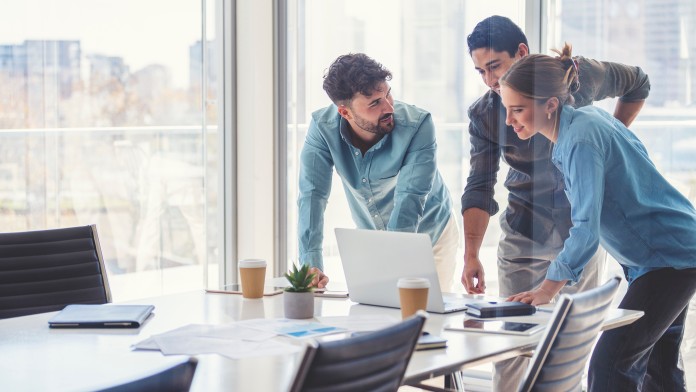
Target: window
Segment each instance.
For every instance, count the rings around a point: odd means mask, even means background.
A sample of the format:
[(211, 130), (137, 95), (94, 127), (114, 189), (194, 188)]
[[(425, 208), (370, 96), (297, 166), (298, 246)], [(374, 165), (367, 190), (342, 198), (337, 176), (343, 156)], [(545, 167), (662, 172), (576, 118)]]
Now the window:
[(91, 224), (97, 225), (114, 299), (118, 301), (203, 286), (205, 260), (217, 252), (216, 181), (218, 168), (216, 87), (213, 0), (149, 1), (36, 0), (19, 2), (4, 2), (0, 7), (0, 146), (0, 217), (4, 231), (18, 231)]
[[(450, 191), (455, 211), (460, 209), (460, 198), (469, 169), (468, 106), (488, 89), (475, 71), (468, 52), (466, 37), (480, 20), (492, 14), (506, 15), (524, 27), (524, 2), (502, 1), (483, 5), (478, 2), (441, 0), (343, 1), (295, 0), (288, 3), (288, 68), (287, 79), (288, 101), (288, 162), (287, 238), (290, 262), (297, 259), (297, 195), (298, 161), (312, 111), (328, 106), (331, 102), (322, 89), (324, 71), (337, 56), (350, 52), (363, 52), (385, 65), (393, 73), (392, 92), (395, 99), (414, 104), (431, 112), (437, 129), (438, 151), (438, 166)], [(334, 282), (344, 280), (333, 232), (334, 227), (354, 227), (340, 181), (334, 174), (333, 188), (326, 212), (323, 250), (326, 272)], [(489, 262), (487, 271), (495, 271), (495, 256), (499, 233), (493, 218), (484, 246), (482, 259)], [(501, 187), (496, 196), (502, 206), (506, 205), (506, 194)], [(496, 290), (494, 282), (487, 282), (489, 289)], [(488, 279), (495, 279), (491, 272)]]

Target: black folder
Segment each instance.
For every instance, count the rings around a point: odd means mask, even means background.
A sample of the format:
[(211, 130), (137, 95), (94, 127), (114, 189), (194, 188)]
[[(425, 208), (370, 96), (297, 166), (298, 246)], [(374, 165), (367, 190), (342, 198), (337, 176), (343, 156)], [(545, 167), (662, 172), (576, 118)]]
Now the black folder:
[(68, 305), (56, 315), (48, 321), (50, 328), (139, 328), (142, 324), (151, 314), (154, 309), (154, 305), (135, 305), (105, 304), (103, 305)]
[(537, 307), (520, 302), (475, 302), (467, 304), (467, 308), (466, 313), (476, 317), (483, 318), (530, 315), (535, 313)]

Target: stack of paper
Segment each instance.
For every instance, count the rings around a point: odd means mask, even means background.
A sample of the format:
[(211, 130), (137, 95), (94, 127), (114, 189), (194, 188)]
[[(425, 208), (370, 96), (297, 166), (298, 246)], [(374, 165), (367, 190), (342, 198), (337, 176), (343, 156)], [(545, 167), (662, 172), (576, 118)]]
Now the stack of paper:
[(304, 349), (301, 344), (289, 344), (281, 339), (273, 339), (280, 335), (299, 339), (347, 331), (339, 326), (333, 326), (311, 321), (280, 319), (252, 319), (225, 325), (215, 325), (193, 324), (160, 334), (154, 335), (147, 339), (133, 345), (133, 349), (152, 350), (158, 350), (167, 355), (193, 355), (214, 353), (235, 359), (258, 356), (267, 356), (292, 354)]

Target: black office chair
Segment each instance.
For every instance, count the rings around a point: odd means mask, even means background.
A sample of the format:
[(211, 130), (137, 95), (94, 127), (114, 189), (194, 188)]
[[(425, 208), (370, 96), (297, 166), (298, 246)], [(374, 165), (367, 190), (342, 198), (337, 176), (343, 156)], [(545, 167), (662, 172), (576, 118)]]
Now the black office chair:
[(152, 375), (123, 384), (105, 389), (100, 390), (99, 392), (151, 392), (155, 391), (160, 392), (186, 392), (190, 389), (198, 362), (196, 358), (190, 357), (185, 361)]
[(581, 391), (581, 382), (584, 369), (611, 303), (621, 280), (616, 276), (600, 287), (572, 295), (561, 295), (542, 338), (538, 344), (533, 357), (518, 391), (522, 392), (535, 391)]
[(420, 311), (415, 315), (396, 325), (378, 331), (341, 340), (325, 342), (313, 342), (308, 346), (290, 391), (316, 392), (327, 391), (335, 392), (356, 391), (396, 391), (401, 384), (408, 364), (427, 317), (425, 312)]
[(95, 225), (86, 226), (26, 232), (0, 233), (0, 319), (60, 310), (69, 304), (104, 304), (112, 301), (98, 237)]

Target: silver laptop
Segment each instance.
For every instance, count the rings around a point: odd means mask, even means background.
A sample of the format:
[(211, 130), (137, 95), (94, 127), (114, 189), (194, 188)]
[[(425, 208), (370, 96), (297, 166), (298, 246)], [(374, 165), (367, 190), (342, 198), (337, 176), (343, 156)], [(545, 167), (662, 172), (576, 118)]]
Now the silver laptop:
[(426, 234), (354, 229), (336, 228), (335, 232), (350, 299), (361, 304), (400, 308), (397, 280), (402, 277), (422, 277), (430, 280), (430, 285), (427, 311), (437, 313), (447, 313), (466, 310), (465, 300), (452, 294), (444, 296), (440, 288), (434, 262), (430, 237)]

